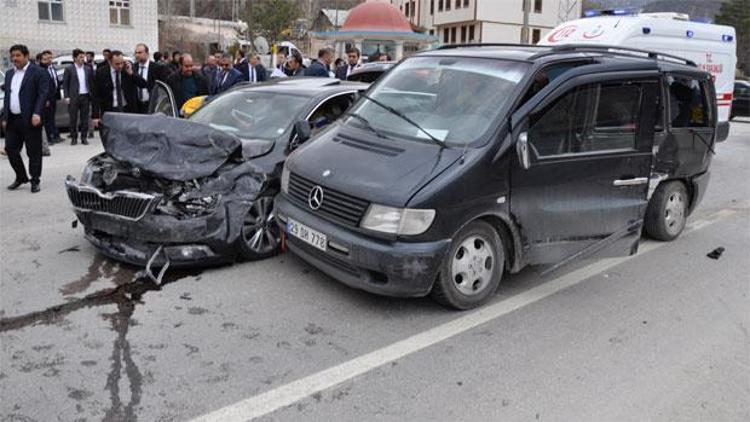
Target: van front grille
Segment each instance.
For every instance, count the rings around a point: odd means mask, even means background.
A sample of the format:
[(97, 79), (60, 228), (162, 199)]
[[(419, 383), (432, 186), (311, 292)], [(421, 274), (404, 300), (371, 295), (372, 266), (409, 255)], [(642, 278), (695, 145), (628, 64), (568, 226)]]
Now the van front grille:
[[(294, 202), (306, 208), (311, 212), (324, 218), (343, 225), (357, 227), (368, 208), (370, 202), (317, 184), (296, 174), (291, 173), (289, 183), (289, 195)], [(312, 208), (309, 201), (311, 192), (315, 186), (319, 186), (323, 192), (323, 198), (322, 203), (317, 210)]]

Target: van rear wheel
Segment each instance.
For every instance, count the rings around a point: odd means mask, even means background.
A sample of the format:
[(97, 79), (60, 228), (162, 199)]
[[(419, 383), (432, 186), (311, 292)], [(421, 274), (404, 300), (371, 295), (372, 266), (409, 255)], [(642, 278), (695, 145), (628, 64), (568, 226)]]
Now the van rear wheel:
[(445, 306), (463, 310), (470, 309), (481, 305), (491, 298), (497, 290), (503, 273), (505, 260), (503, 244), (501, 238), (491, 225), (482, 221), (475, 221), (466, 226), (456, 235), (441, 266), (441, 270), (431, 292), (433, 299)]
[(687, 190), (682, 182), (678, 181), (673, 181), (660, 184), (649, 202), (645, 217), (644, 225), (647, 235), (655, 240), (670, 241), (676, 239), (683, 231), (687, 220), (689, 201)]

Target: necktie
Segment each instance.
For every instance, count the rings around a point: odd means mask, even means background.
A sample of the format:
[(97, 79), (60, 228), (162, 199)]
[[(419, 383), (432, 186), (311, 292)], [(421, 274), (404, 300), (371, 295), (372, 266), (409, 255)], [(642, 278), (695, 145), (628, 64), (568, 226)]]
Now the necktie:
[(250, 81), (252, 82), (256, 82), (255, 68), (251, 65), (250, 64), (251, 76)]
[[(144, 100), (143, 89), (139, 89), (138, 92), (138, 98), (140, 102), (143, 102)], [(143, 77), (144, 66), (140, 64), (139, 68), (139, 75), (142, 79)]]
[(123, 101), (122, 88), (121, 83), (120, 72), (116, 72), (115, 75), (115, 81), (116, 81), (115, 85), (117, 104), (117, 111), (123, 111)]
[(48, 71), (54, 83), (55, 88), (57, 88), (57, 84), (58, 84), (55, 72), (53, 67), (49, 65), (48, 70)]

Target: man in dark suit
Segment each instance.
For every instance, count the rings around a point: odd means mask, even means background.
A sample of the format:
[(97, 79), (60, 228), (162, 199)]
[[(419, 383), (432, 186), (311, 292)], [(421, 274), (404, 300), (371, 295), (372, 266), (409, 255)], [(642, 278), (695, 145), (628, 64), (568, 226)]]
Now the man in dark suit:
[(95, 75), (94, 88), (95, 97), (98, 104), (98, 109), (94, 119), (94, 125), (97, 126), (102, 115), (108, 112), (120, 112), (137, 113), (138, 88), (147, 88), (147, 82), (135, 76), (132, 65), (125, 61), (121, 51), (112, 51), (109, 66), (101, 66)]
[(135, 54), (136, 64), (135, 72), (136, 77), (142, 79), (146, 84), (146, 88), (138, 88), (137, 95), (138, 100), (137, 105), (138, 113), (143, 114), (147, 114), (150, 99), (150, 95), (157, 81), (166, 82), (168, 69), (162, 65), (149, 60), (149, 49), (147, 45), (140, 43), (135, 46)]
[(268, 75), (265, 67), (261, 64), (258, 56), (253, 54), (250, 57), (249, 61), (245, 63), (241, 63), (238, 70), (242, 73), (243, 77), (243, 81), (247, 81), (253, 83), (258, 83), (266, 81), (268, 79)]
[(324, 48), (319, 50), (318, 55), (318, 60), (313, 62), (305, 71), (305, 76), (326, 77), (330, 77), (329, 68), (330, 65), (333, 61), (333, 51), (329, 48)]
[[(52, 54), (50, 50), (46, 50), (41, 53), (41, 66), (49, 76), (49, 93), (48, 100), (45, 104), (43, 119), (43, 123), (48, 143), (53, 144), (61, 141), (59, 131), (55, 123), (56, 106), (57, 94), (59, 90), (58, 84), (57, 73), (52, 63)], [(44, 152), (44, 155), (49, 155), (49, 148), (47, 147)]]
[(360, 52), (355, 46), (347, 50), (347, 59), (346, 64), (336, 69), (336, 77), (342, 81), (346, 80), (353, 70), (359, 67)]
[(189, 54), (183, 54), (181, 60), (181, 67), (179, 71), (174, 73), (169, 77), (167, 82), (171, 89), (174, 95), (178, 112), (186, 101), (194, 97), (209, 94), (208, 85), (200, 71), (195, 70), (192, 56)]
[(71, 145), (77, 145), (78, 133), (80, 131), (81, 143), (87, 146), (88, 142), (87, 138), (89, 126), (90, 105), (95, 92), (94, 89), (94, 72), (90, 66), (85, 65), (85, 53), (79, 49), (74, 49), (72, 53), (74, 61), (74, 63), (66, 67), (63, 76), (63, 81), (64, 101), (68, 105), (69, 119), (69, 126)]
[(5, 150), (11, 165), (16, 175), (15, 181), (7, 188), (13, 191), (23, 184), (29, 181), (23, 161), (20, 154), (24, 144), (29, 158), (29, 173), (31, 177), (31, 193), (39, 192), (40, 179), (42, 168), (42, 117), (44, 106), (49, 97), (49, 80), (45, 71), (30, 63), (28, 48), (24, 45), (13, 45), (9, 51), (14, 66), (6, 73), (4, 86), (5, 92), (3, 111), (1, 123), (6, 132)]
[(218, 73), (216, 80), (211, 85), (209, 90), (211, 95), (217, 95), (227, 90), (237, 83), (242, 82), (243, 78), (242, 74), (237, 70), (233, 68), (231, 54), (224, 54), (219, 62), (221, 70)]

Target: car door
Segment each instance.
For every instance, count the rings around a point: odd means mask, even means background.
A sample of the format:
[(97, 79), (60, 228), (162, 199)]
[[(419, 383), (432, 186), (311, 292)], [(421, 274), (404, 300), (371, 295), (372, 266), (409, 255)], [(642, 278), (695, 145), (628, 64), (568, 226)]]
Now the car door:
[(170, 87), (165, 83), (161, 81), (156, 81), (155, 85), (151, 93), (149, 103), (149, 114), (162, 113), (171, 117), (178, 117), (178, 111), (175, 98)]
[(652, 162), (652, 149), (659, 94), (659, 80), (657, 71), (632, 73), (625, 79), (617, 74), (587, 75), (571, 79), (550, 89), (548, 95), (534, 98), (512, 120), (519, 154), (511, 170), (510, 209), (519, 226), (526, 257), (530, 264), (563, 264), (578, 257), (627, 255), (636, 252), (646, 206), (648, 185)]

